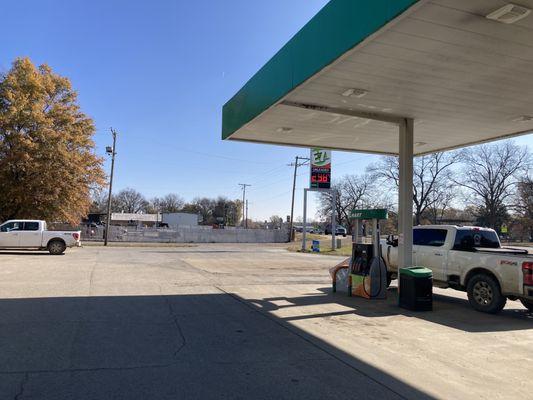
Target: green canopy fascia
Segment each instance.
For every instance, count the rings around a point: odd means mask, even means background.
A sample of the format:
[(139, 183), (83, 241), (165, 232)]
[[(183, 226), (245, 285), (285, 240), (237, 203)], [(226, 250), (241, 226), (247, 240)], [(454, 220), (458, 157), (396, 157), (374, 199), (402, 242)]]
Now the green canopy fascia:
[(283, 47), (274, 57), (253, 76), (235, 96), (223, 106), (223, 116), (222, 138), (226, 139), (246, 124), (274, 105), (294, 89), (386, 25), (420, 0), (332, 0)]

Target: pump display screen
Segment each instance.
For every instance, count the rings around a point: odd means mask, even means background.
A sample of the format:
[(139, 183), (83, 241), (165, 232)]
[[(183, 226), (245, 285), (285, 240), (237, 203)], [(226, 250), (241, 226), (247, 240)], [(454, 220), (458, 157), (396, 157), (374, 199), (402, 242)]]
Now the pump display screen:
[(317, 149), (311, 149), (310, 176), (310, 187), (317, 189), (331, 189), (331, 153), (329, 150)]

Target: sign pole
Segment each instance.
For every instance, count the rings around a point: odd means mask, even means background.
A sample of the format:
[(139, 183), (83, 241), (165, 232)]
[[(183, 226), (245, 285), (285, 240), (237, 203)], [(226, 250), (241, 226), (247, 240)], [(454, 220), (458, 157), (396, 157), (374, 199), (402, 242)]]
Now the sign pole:
[(309, 189), (305, 188), (304, 190), (303, 219), (302, 241), (302, 251), (306, 251), (306, 228), (307, 208), (307, 194)]
[(332, 215), (331, 219), (332, 239), (332, 251), (336, 250), (336, 198), (336, 192), (334, 189), (330, 189), (332, 194)]

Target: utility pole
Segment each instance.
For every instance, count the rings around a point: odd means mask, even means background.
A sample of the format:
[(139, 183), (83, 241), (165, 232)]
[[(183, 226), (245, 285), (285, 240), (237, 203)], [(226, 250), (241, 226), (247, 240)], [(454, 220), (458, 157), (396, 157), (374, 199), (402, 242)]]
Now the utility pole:
[(106, 153), (111, 156), (111, 171), (110, 176), (109, 191), (107, 205), (107, 212), (106, 225), (104, 239), (104, 246), (107, 246), (108, 242), (108, 237), (111, 224), (111, 209), (112, 189), (114, 170), (114, 165), (116, 153), (116, 142), (117, 132), (111, 127), (111, 132), (113, 139), (113, 147), (107, 146), (106, 149)]
[(246, 217), (245, 228), (248, 229), (248, 222), (247, 224), (248, 218), (248, 198), (246, 201)]
[(247, 227), (246, 214), (246, 210), (245, 206), (246, 200), (246, 187), (253, 186), (250, 184), (245, 184), (239, 183), (243, 191), (242, 209), (243, 215), (243, 227)]
[(295, 161), (294, 163), (288, 164), (288, 166), (294, 166), (294, 172), (292, 192), (291, 211), (290, 215), (289, 230), (289, 241), (292, 241), (293, 221), (294, 212), (295, 190), (296, 186), (297, 170), (299, 166), (302, 166), (307, 164), (305, 163), (299, 164), (299, 160), (307, 161), (311, 160), (309, 158), (296, 156)]

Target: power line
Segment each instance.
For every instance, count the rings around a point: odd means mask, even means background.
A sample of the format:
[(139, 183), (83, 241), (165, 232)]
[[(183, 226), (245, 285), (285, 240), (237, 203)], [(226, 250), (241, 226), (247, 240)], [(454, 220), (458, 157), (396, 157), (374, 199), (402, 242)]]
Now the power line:
[[(267, 183), (267, 184), (256, 187), (254, 191), (258, 190), (271, 186), (275, 184), (279, 184), (280, 182), (284, 182), (290, 179), (292, 179), (292, 176), (288, 176), (282, 180), (278, 180), (273, 182)], [(307, 175), (307, 173), (303, 172), (305, 173), (298, 173), (297, 176), (298, 177), (305, 175)], [(293, 164), (289, 164), (283, 167), (290, 166), (294, 166)], [(308, 165), (306, 164), (302, 164), (299, 166), (304, 165)]]
[[(262, 204), (268, 201), (273, 199), (278, 198), (289, 193), (291, 193), (292, 190), (286, 190), (288, 191), (283, 192), (268, 198), (259, 200), (260, 201), (258, 201), (254, 203), (261, 204)], [(298, 190), (304, 188), (295, 188)]]
[(252, 183), (255, 185), (265, 181), (267, 177), (268, 178), (275, 176), (277, 176), (285, 172), (286, 165), (281, 165), (264, 173), (256, 175), (255, 179), (251, 179)]
[[(159, 144), (162, 148), (166, 148), (171, 147), (177, 149), (181, 152), (192, 153), (207, 157), (222, 159), (227, 160), (236, 161), (255, 164), (263, 164), (261, 165), (271, 164), (270, 162), (253, 160), (242, 159), (234, 157), (230, 157), (218, 154), (213, 154), (205, 152), (195, 150), (190, 148), (184, 147), (180, 144), (179, 146), (174, 144), (171, 142), (166, 142), (164, 143), (152, 137), (151, 136), (150, 141), (156, 144)], [(140, 138), (138, 135), (129, 135), (129, 137), (133, 137)]]
[[(292, 190), (288, 190), (281, 193), (280, 193), (271, 197), (269, 197), (265, 199), (261, 199), (258, 201), (253, 203), (261, 204), (272, 199), (274, 199), (282, 196), (288, 193), (291, 193)], [(304, 175), (307, 175), (307, 173), (300, 173), (296, 175), (298, 176), (296, 177), (300, 177)], [(304, 188), (297, 187), (296, 190), (299, 190)], [(269, 185), (270, 186), (278, 182), (275, 182)], [(255, 189), (254, 192), (255, 194)]]

